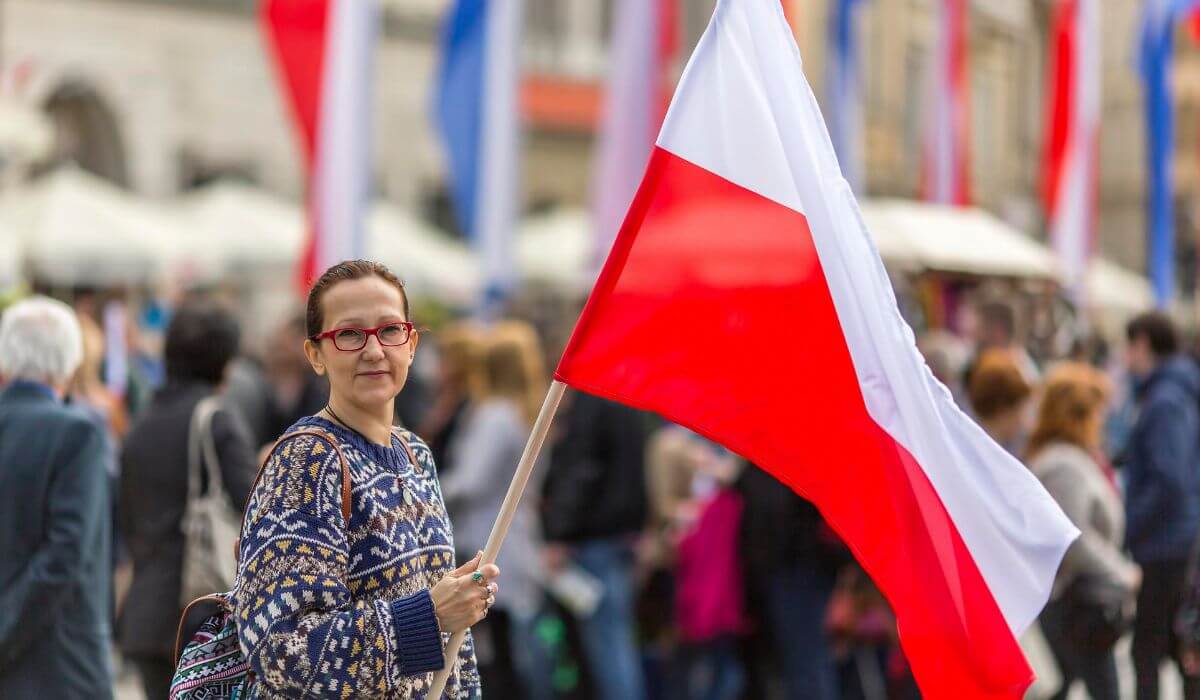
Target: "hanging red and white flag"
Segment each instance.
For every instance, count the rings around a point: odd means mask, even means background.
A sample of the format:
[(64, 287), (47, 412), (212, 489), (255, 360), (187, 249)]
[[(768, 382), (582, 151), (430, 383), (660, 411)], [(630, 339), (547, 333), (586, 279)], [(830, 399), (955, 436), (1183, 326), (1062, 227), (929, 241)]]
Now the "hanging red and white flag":
[(609, 250), (635, 192), (654, 144), (668, 102), (667, 69), (676, 45), (677, 0), (616, 0), (613, 10), (614, 14), (610, 69), (605, 96), (604, 114), (598, 141), (593, 195), (594, 269), (598, 270)]
[(778, 0), (721, 0), (681, 79), (639, 189), (555, 374), (557, 379), (584, 391), (653, 412), (717, 441), (773, 474), (816, 505), (872, 577), (895, 610), (900, 638), (923, 695), (931, 700), (1019, 699), (1034, 677), (1016, 640), (1043, 608), (1063, 554), (1078, 532), (1032, 474), (963, 413), (921, 359), (847, 182), (842, 176), (821, 113), (803, 74), (800, 56)]
[(929, 109), (925, 124), (921, 190), (922, 198), (931, 202), (952, 205), (966, 205), (971, 203), (969, 146), (970, 142), (970, 107), (967, 28), (968, 0), (939, 0), (938, 37), (934, 45), (934, 55), (931, 67)]
[(1098, 165), (1098, 144), (1101, 110), (1100, 0), (1059, 0), (1054, 10), (1049, 49), (1050, 63), (1044, 168), (1045, 203), (1051, 241), (1059, 259), (1066, 288), (1077, 303), (1084, 303), (1085, 277), (1094, 242)]
[(309, 237), (296, 269), (297, 281), (303, 291), (328, 267), (343, 260), (363, 257), (365, 245), (365, 213), (371, 186), (370, 144), (372, 103), (373, 61), (379, 22), (377, 0), (266, 0), (261, 7), (261, 20), (301, 138), (302, 152), (308, 175), (307, 202)]

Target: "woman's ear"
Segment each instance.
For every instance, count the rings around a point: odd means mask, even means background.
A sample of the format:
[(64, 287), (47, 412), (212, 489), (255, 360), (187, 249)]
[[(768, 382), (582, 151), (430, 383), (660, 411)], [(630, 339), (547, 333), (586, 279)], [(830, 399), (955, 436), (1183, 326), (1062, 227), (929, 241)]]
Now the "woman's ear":
[(419, 332), (414, 328), (410, 336), (409, 342), (410, 356), (410, 361), (414, 359), (416, 350), (419, 343)]
[(304, 352), (314, 372), (319, 376), (325, 376), (325, 364), (321, 357), (320, 345), (309, 339), (304, 340)]

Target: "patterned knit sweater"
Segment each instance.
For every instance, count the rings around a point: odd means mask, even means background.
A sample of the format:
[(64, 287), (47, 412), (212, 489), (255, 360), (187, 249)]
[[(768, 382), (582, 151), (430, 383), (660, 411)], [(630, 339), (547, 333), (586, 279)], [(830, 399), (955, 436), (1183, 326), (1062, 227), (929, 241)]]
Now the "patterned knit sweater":
[[(386, 448), (320, 417), (307, 417), (288, 430), (319, 428), (335, 436), (348, 462), (352, 483), (352, 513), (348, 529), (341, 513), (341, 465), (331, 443), (309, 434), (289, 438), (277, 447), (250, 499), (241, 544), (238, 587), (235, 596), (239, 638), (256, 677), (251, 698), (351, 698), (424, 699), (434, 670), (441, 668), (443, 649), (448, 636), (440, 633), (428, 590), (455, 566), (452, 535), (430, 449), (411, 433), (404, 432), (418, 464), (412, 465), (397, 438)], [(469, 635), (442, 698), (473, 700), (482, 696), (473, 645)]]

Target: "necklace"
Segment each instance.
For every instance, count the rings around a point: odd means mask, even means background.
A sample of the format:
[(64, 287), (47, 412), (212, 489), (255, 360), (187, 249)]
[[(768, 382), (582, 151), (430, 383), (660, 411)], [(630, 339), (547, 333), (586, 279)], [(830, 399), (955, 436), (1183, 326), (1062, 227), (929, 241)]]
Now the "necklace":
[[(328, 403), (324, 408), (324, 409), (336, 422), (360, 437), (368, 444), (375, 444), (361, 432), (351, 426), (333, 411)], [(390, 446), (390, 436), (389, 438), (389, 448)]]

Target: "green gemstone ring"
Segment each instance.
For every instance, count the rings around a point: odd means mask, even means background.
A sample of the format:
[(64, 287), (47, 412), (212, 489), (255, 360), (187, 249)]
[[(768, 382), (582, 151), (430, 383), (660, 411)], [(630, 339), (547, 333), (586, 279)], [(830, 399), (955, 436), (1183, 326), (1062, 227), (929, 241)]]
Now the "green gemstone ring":
[(472, 574), (472, 579), (475, 583), (479, 583), (483, 581), (484, 577), (482, 573), (478, 571)]

